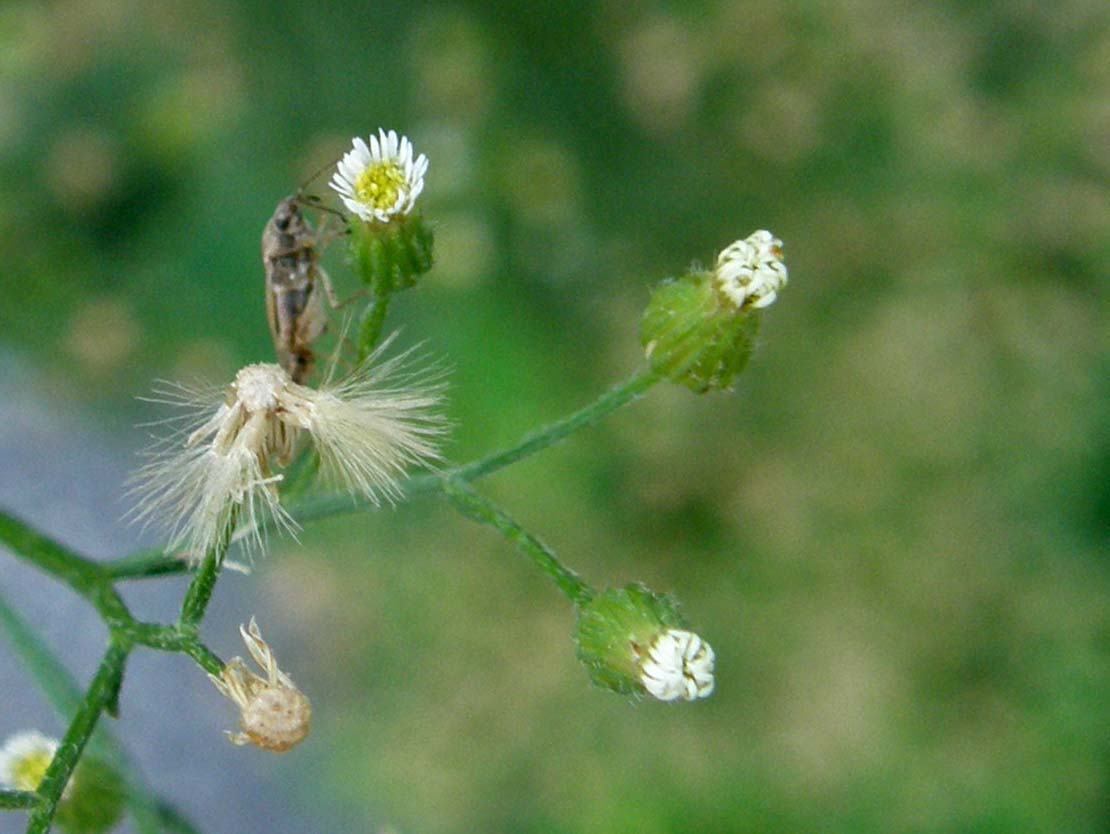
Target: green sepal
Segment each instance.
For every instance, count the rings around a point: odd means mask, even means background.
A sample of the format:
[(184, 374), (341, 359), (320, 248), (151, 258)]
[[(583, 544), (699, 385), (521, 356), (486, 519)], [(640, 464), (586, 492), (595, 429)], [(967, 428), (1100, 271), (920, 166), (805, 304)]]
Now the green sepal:
[(68, 792), (58, 806), (56, 817), (57, 827), (66, 834), (104, 834), (116, 827), (123, 815), (127, 793), (123, 778), (116, 769), (101, 759), (93, 757), (85, 757), (78, 765), (71, 779)]
[(419, 276), (430, 270), (434, 259), (434, 235), (430, 226), (418, 215), (397, 217), (385, 223), (356, 220), (351, 221), (350, 252), (351, 266), (358, 276), (377, 295), (384, 295), (414, 286)]
[(620, 694), (633, 695), (642, 694), (643, 688), (640, 679), (640, 661), (660, 634), (670, 629), (684, 627), (677, 600), (666, 594), (657, 594), (638, 582), (619, 589), (607, 589), (579, 607), (575, 631), (578, 659), (586, 666), (592, 680), (598, 686)]
[(717, 292), (711, 272), (695, 272), (678, 279), (670, 279), (655, 287), (641, 323), (641, 342), (653, 369), (661, 375), (698, 393), (729, 388), (735, 379), (745, 368), (753, 351), (760, 321), (759, 310), (737, 310)]

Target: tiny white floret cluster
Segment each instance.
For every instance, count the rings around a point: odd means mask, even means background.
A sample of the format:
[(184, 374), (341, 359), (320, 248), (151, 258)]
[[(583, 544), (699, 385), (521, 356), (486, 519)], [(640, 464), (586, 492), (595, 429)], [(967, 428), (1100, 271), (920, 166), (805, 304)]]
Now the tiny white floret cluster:
[(262, 550), (261, 524), (269, 518), (278, 528), (292, 533), (296, 525), (280, 505), (277, 487), (284, 475), (272, 473), (274, 467), (284, 467), (292, 459), (296, 440), (302, 429), (311, 436), (321, 460), (323, 474), (351, 493), (377, 504), (397, 498), (406, 466), (429, 463), (438, 457), (437, 443), (446, 426), (436, 410), (441, 401), (441, 386), (433, 380), (404, 373), (406, 353), (382, 363), (377, 360), (388, 341), (347, 378), (336, 383), (327, 382), (318, 390), (294, 382), (287, 371), (277, 364), (252, 364), (240, 370), (228, 390), (196, 391), (178, 386), (163, 388), (160, 401), (187, 408), (192, 423), (155, 445), (147, 454), (152, 459), (134, 474), (132, 494), (138, 498), (133, 520), (164, 519), (171, 533), (170, 548), (185, 547), (188, 560), (198, 562), (224, 538), (237, 515), (248, 535), (247, 545)]
[(680, 699), (688, 701), (709, 696), (714, 688), (714, 653), (711, 647), (696, 634), (685, 630), (670, 629), (657, 637), (640, 664), (641, 682), (649, 694), (662, 701), (674, 701)]
[(59, 745), (58, 741), (34, 730), (18, 733), (8, 738), (0, 750), (0, 786), (10, 789), (31, 792), (37, 789)]
[(408, 214), (424, 187), (424, 176), (428, 167), (428, 158), (424, 155), (414, 156), (413, 146), (407, 137), (399, 137), (395, 131), (379, 129), (378, 136), (369, 136), (369, 143), (358, 137), (352, 138), (353, 149), (342, 157), (330, 184), (349, 210), (365, 221), (387, 222), (395, 216)]
[(274, 752), (284, 752), (299, 744), (309, 733), (311, 718), (311, 706), (308, 698), (300, 692), (290, 677), (280, 669), (272, 650), (262, 638), (259, 628), (253, 616), (248, 626), (240, 626), (240, 633), (249, 652), (264, 673), (260, 677), (238, 656), (226, 664), (220, 676), (209, 675), (210, 679), (223, 695), (239, 708), (241, 733), (226, 733), (232, 742), (238, 745), (250, 744)]
[(715, 274), (717, 285), (724, 296), (739, 310), (746, 307), (763, 308), (774, 302), (778, 292), (787, 284), (788, 274), (783, 259), (783, 243), (768, 231), (758, 230), (745, 239), (736, 241), (719, 254)]

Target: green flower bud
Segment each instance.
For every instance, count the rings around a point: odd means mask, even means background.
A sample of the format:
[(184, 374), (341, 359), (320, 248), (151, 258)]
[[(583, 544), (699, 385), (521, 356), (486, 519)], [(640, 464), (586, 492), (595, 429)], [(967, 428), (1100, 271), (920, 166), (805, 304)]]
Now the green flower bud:
[(386, 222), (351, 220), (350, 257), (352, 267), (362, 280), (379, 296), (414, 286), (418, 278), (432, 268), (434, 236), (432, 230), (420, 215), (398, 215)]
[(678, 279), (669, 280), (655, 288), (641, 324), (641, 341), (653, 369), (659, 374), (700, 394), (712, 390), (727, 389), (746, 366), (753, 350), (758, 329), (760, 313), (755, 310), (739, 312), (721, 298), (715, 287), (712, 273), (695, 272)]
[(126, 800), (126, 787), (120, 774), (103, 760), (87, 755), (81, 761), (75, 770), (65, 795), (57, 810), (56, 821), (59, 829), (68, 834), (103, 834), (115, 828), (122, 818)]
[(786, 268), (782, 260), (782, 243), (768, 232), (760, 230), (744, 240), (735, 242), (720, 253), (715, 271), (696, 270), (681, 278), (666, 281), (654, 290), (641, 324), (641, 339), (647, 357), (657, 373), (698, 393), (728, 388), (747, 365), (754, 347), (760, 321), (760, 309), (771, 304), (787, 281)]
[(676, 600), (668, 595), (656, 594), (641, 584), (631, 584), (621, 589), (608, 589), (579, 608), (575, 635), (578, 658), (586, 665), (594, 684), (624, 695), (649, 694), (663, 701), (686, 700), (709, 696), (713, 689), (714, 652), (700, 637), (684, 628)]

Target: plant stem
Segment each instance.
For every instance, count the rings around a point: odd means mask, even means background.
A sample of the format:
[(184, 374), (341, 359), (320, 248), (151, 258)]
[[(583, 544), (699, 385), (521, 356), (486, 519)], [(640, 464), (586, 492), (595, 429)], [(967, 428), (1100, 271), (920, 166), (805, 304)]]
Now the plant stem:
[(202, 620), (212, 596), (220, 570), (220, 560), (217, 554), (219, 550), (215, 548), (208, 553), (188, 588), (182, 604), (181, 614), (179, 620), (179, 626), (186, 628), (194, 628)]
[(83, 596), (89, 596), (96, 585), (100, 582), (102, 574), (97, 564), (74, 553), (58, 543), (41, 534), (20, 520), (6, 513), (0, 512), (0, 541), (13, 551), (17, 556), (61, 580)]
[(179, 627), (185, 630), (195, 630), (197, 625), (203, 618), (208, 606), (239, 516), (239, 508), (234, 508), (219, 542), (207, 552), (204, 559), (189, 586), (183, 601), (179, 623)]
[(136, 643), (162, 651), (184, 653), (194, 659), (206, 672), (219, 676), (225, 665), (220, 658), (193, 634), (187, 632), (179, 627), (137, 622), (127, 629), (128, 636)]
[(62, 794), (102, 713), (116, 698), (129, 650), (127, 646), (112, 640), (79, 708), (73, 718), (38, 788), (41, 803), (32, 812), (26, 834), (47, 834)]
[(70, 586), (73, 590), (91, 602), (109, 625), (130, 620), (130, 613), (99, 564), (80, 556), (36, 531), (25, 523), (8, 514), (0, 512), (0, 540), (19, 557)]
[(600, 396), (597, 400), (557, 422), (548, 425), (527, 435), (515, 445), (454, 469), (446, 473), (450, 478), (471, 481), (496, 471), (558, 443), (576, 431), (593, 425), (621, 407), (637, 399), (662, 378), (649, 369), (638, 372)]
[(191, 568), (186, 560), (161, 548), (142, 551), (104, 563), (102, 567), (105, 574), (112, 581), (131, 579), (152, 578), (189, 572)]
[(454, 507), (463, 515), (473, 520), (494, 527), (507, 539), (515, 544), (520, 551), (530, 558), (539, 569), (546, 573), (572, 602), (579, 605), (586, 603), (593, 597), (593, 591), (575, 572), (560, 561), (554, 552), (491, 501), (475, 492), (471, 487), (462, 481), (445, 479), (443, 486), (444, 493)]
[[(613, 412), (637, 399), (661, 379), (648, 368), (637, 373), (608, 391), (588, 405), (564, 418), (528, 435), (512, 446), (440, 473), (424, 473), (410, 478), (403, 486), (406, 499), (442, 489), (444, 483), (450, 480), (468, 482), (483, 477), (556, 444), (577, 431), (595, 424)], [(291, 508), (291, 514), (298, 523), (302, 524), (364, 509), (366, 505), (352, 500), (350, 495), (332, 495), (313, 497)]]
[(36, 807), (40, 801), (37, 794), (32, 792), (7, 790), (0, 790), (0, 809), (28, 809)]
[[(64, 719), (68, 719), (81, 705), (83, 694), (71, 675), (14, 610), (0, 596), (0, 625), (7, 634), (13, 650), (27, 666), (32, 678), (44, 692), (56, 712)], [(160, 834), (158, 819), (165, 804), (156, 800), (139, 777), (121, 745), (105, 727), (92, 739), (92, 746), (102, 755), (117, 766), (126, 781), (128, 805), (140, 834)]]
[(361, 323), (358, 341), (358, 362), (362, 362), (371, 354), (379, 341), (392, 296), (391, 290), (377, 293), (368, 306)]

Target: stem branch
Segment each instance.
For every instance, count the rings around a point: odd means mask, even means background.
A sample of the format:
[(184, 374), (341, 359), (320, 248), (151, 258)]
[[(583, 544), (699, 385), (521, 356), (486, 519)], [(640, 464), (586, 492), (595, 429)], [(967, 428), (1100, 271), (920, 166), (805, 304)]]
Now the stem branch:
[(37, 806), (40, 800), (37, 794), (32, 792), (8, 790), (0, 790), (0, 809), (29, 809)]
[(186, 560), (161, 548), (142, 551), (104, 563), (103, 568), (105, 575), (114, 582), (119, 580), (151, 578), (189, 572), (191, 568)]
[(21, 558), (65, 583), (95, 606), (109, 625), (130, 620), (130, 614), (122, 599), (115, 590), (105, 572), (99, 564), (76, 554), (60, 544), (39, 533), (25, 523), (6, 513), (0, 512), (0, 541)]
[(447, 475), (451, 478), (469, 481), (482, 477), (556, 444), (577, 431), (595, 424), (621, 407), (637, 399), (662, 378), (648, 368), (634, 374), (626, 380), (607, 391), (592, 403), (556, 422), (530, 433), (515, 445), (449, 471)]
[(360, 328), (358, 339), (358, 362), (362, 362), (372, 353), (380, 338), (392, 296), (392, 291), (388, 291), (376, 293), (366, 310)]
[(593, 597), (593, 591), (574, 571), (562, 563), (551, 549), (530, 533), (491, 501), (475, 492), (470, 486), (461, 481), (444, 479), (443, 490), (452, 505), (463, 515), (475, 521), (492, 526), (529, 558), (541, 570), (548, 575), (570, 600), (579, 606), (587, 602)]
[(233, 509), (220, 541), (206, 553), (205, 557), (189, 586), (183, 601), (179, 623), (179, 627), (185, 630), (194, 630), (199, 622), (203, 619), (212, 595), (239, 516), (238, 508)]
[(136, 643), (162, 651), (187, 654), (207, 673), (219, 676), (225, 665), (216, 654), (209, 649), (196, 635), (187, 630), (177, 626), (169, 626), (147, 623), (136, 623), (127, 629), (128, 637)]
[(27, 834), (44, 834), (48, 832), (62, 794), (92, 734), (103, 711), (116, 700), (129, 648), (114, 640), (110, 644), (85, 696), (42, 779), (37, 792), (42, 802), (31, 813)]
[(4, 512), (0, 512), (0, 541), (21, 558), (43, 571), (61, 580), (83, 596), (89, 597), (103, 576), (97, 564), (74, 553), (60, 544), (41, 534), (20, 520)]

